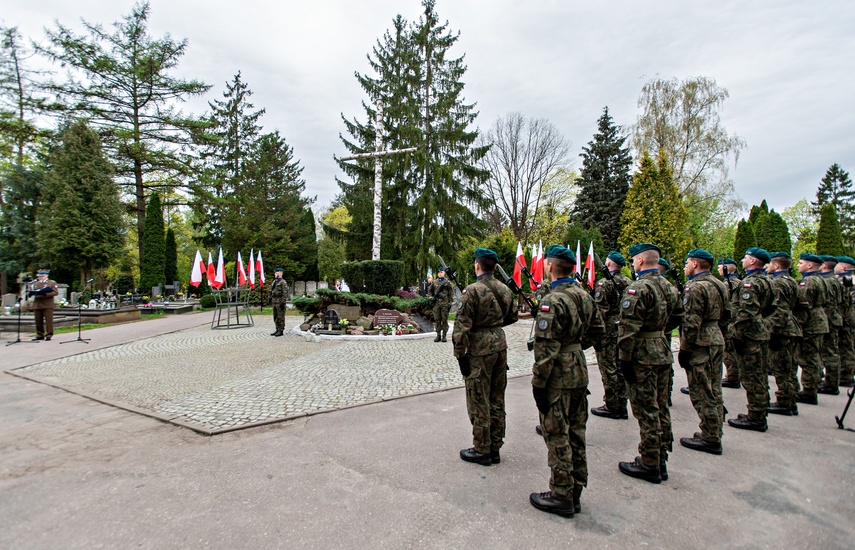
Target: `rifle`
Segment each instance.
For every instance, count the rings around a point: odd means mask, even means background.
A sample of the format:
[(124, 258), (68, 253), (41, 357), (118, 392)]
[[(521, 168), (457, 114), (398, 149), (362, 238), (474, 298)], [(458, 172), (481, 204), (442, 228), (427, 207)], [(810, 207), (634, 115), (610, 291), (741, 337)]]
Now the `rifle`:
[(452, 269), (450, 265), (445, 262), (443, 258), (438, 254), (437, 257), (445, 268), (446, 274), (449, 278), (457, 287), (461, 293), (465, 293), (465, 288), (460, 282), (457, 277), (457, 273)]
[(513, 278), (509, 277), (501, 265), (497, 263), (496, 269), (504, 280), (503, 282), (511, 289), (513, 293), (523, 298), (526, 304), (531, 310), (532, 317), (537, 317), (537, 306), (531, 298), (525, 294), (519, 286), (518, 286)]
[(669, 271), (673, 279), (681, 297), (683, 296), (684, 292), (684, 282), (680, 274), (671, 261), (669, 256), (668, 260), (669, 267)]
[(615, 287), (618, 300), (620, 299), (624, 290), (623, 285), (619, 280), (614, 277), (614, 276), (604, 263), (601, 261), (596, 253), (594, 253), (594, 257), (595, 261), (599, 266), (600, 270), (608, 281), (612, 282)]
[(520, 258), (516, 258), (516, 262), (520, 267), (522, 272), (526, 277), (530, 281), (536, 282), (534, 278), (532, 273), (530, 271), (519, 259)]

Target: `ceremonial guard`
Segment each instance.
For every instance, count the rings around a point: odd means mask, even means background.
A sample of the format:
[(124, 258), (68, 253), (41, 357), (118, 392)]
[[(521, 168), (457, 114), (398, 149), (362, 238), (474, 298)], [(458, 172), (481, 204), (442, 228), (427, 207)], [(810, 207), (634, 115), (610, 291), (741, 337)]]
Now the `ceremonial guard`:
[(818, 405), (817, 392), (821, 379), (823, 360), (821, 353), (824, 336), (829, 330), (828, 320), (823, 306), (826, 298), (826, 286), (819, 275), (822, 264), (821, 257), (803, 252), (799, 257), (798, 269), (802, 276), (799, 286), (799, 298), (796, 314), (803, 333), (797, 347), (796, 358), (802, 369), (801, 378), (801, 390), (795, 398), (798, 403)]
[(505, 334), (502, 328), (517, 321), (518, 315), (513, 294), (507, 286), (494, 278), (493, 273), (498, 262), (498, 255), (490, 249), (478, 248), (475, 252), (475, 264), (476, 282), (467, 286), (454, 325), (452, 337), (455, 355), (466, 386), (467, 411), (473, 427), (473, 447), (459, 451), (461, 459), (486, 466), (500, 462), (499, 451), (503, 444), (505, 432), (505, 390), (507, 383), (507, 346)]
[(839, 385), (843, 387), (853, 387), (855, 372), (855, 286), (853, 286), (853, 272), (855, 272), (855, 259), (848, 256), (839, 256), (835, 272), (840, 278), (845, 290), (843, 325), (840, 330), (838, 342), (840, 359), (840, 380)]
[(669, 333), (683, 321), (683, 302), (667, 289), (674, 288), (660, 275), (658, 267), (661, 251), (655, 244), (639, 243), (630, 247), (629, 251), (637, 277), (625, 292), (622, 298), (618, 335), (618, 362), (629, 387), (629, 398), (633, 414), (638, 421), (641, 439), (638, 449), (640, 454), (633, 462), (619, 462), (619, 470), (626, 475), (655, 483), (667, 478), (666, 462), (672, 447), (673, 438), (668, 407), (668, 388), (674, 356), (666, 341), (665, 332)]
[(819, 394), (839, 395), (840, 360), (838, 336), (843, 325), (844, 299), (848, 296), (840, 281), (834, 272), (837, 264), (837, 257), (828, 255), (821, 256), (823, 264), (820, 274), (826, 286), (826, 298), (824, 306), (829, 326), (829, 332), (824, 336), (822, 351), (824, 374), (823, 381), (817, 389)]
[(584, 350), (601, 340), (605, 333), (605, 327), (599, 312), (589, 294), (576, 283), (572, 273), (577, 260), (574, 254), (564, 246), (552, 245), (546, 251), (545, 266), (552, 288), (540, 304), (536, 322), (532, 387), (535, 402), (539, 412), (543, 435), (548, 451), (548, 462), (551, 472), (548, 492), (530, 494), (530, 502), (535, 508), (565, 517), (572, 517), (581, 511), (580, 496), (588, 478), (586, 451), (587, 394), (588, 376)]
[(32, 340), (41, 340), (50, 341), (54, 333), (53, 318), (55, 303), (54, 297), (58, 295), (57, 283), (49, 278), (49, 269), (40, 269), (37, 273), (37, 279), (33, 284), (32, 288), (28, 293), (34, 298), (31, 307), (35, 316), (36, 332), (36, 337)]
[(770, 334), (769, 346), (770, 366), (776, 382), (777, 389), (775, 395), (776, 401), (769, 406), (768, 413), (787, 416), (798, 415), (798, 410), (795, 400), (798, 389), (797, 366), (795, 355), (797, 342), (802, 336), (802, 330), (794, 315), (799, 299), (799, 285), (789, 274), (793, 259), (787, 252), (771, 252), (771, 261), (767, 267), (767, 272), (772, 278), (772, 282), (778, 302), (778, 308), (769, 320)]
[(621, 273), (621, 268), (627, 264), (624, 256), (615, 251), (610, 251), (604, 265), (612, 275), (611, 279), (604, 277), (596, 283), (594, 300), (606, 325), (606, 333), (601, 343), (596, 346), (596, 357), (604, 388), (604, 406), (591, 408), (591, 413), (597, 416), (615, 419), (628, 419), (627, 404), (628, 396), (626, 382), (617, 364), (617, 337), (621, 298), (625, 289), (629, 287), (632, 281)]
[(449, 312), (454, 296), (454, 288), (451, 282), (445, 277), (446, 273), (446, 266), (438, 268), (438, 278), (433, 280), (428, 291), (429, 300), (433, 303), (433, 312), (436, 334), (435, 342), (447, 342), (446, 336), (448, 329), (448, 322)]
[(276, 268), (274, 271), (274, 279), (272, 284), (268, 303), (272, 305), (275, 325), (275, 331), (271, 335), (277, 337), (283, 336), (284, 332), (286, 303), (288, 298), (289, 292), (288, 284), (283, 278), (284, 268)]
[[(739, 296), (739, 290), (743, 282), (739, 277), (737, 263), (733, 258), (723, 258), (718, 261), (718, 270), (728, 290), (728, 295), (732, 309)], [(728, 332), (725, 336), (724, 364), (726, 373), (722, 381), (722, 387), (738, 389), (741, 387), (739, 380), (738, 363), (738, 358), (733, 346), (732, 338)]]
[(700, 419), (700, 432), (695, 433), (693, 437), (682, 437), (679, 442), (685, 447), (717, 455), (723, 454), (721, 444), (724, 409), (721, 386), (724, 343), (722, 329), (726, 330), (731, 315), (730, 304), (724, 284), (712, 275), (710, 270), (714, 262), (713, 256), (706, 250), (696, 249), (689, 252), (684, 269), (688, 281), (684, 289), (684, 320), (682, 325), (678, 361), (681, 367), (685, 369), (688, 381), (691, 401)]

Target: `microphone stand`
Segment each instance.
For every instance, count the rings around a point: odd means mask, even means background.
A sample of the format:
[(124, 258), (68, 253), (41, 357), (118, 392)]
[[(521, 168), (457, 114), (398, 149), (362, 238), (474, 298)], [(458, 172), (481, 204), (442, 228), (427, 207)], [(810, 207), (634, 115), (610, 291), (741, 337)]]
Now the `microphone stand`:
[(64, 341), (59, 343), (61, 344), (77, 342), (88, 344), (91, 339), (83, 339), (81, 336), (81, 330), (82, 332), (81, 323), (82, 316), (81, 311), (81, 299), (86, 290), (89, 288), (90, 282), (87, 282), (81, 295), (77, 297), (78, 321), (78, 335), (76, 340)]
[[(14, 344), (21, 343), (39, 343), (39, 340), (29, 340), (25, 341), (20, 338), (21, 330), (21, 321), (23, 305), (23, 300), (20, 294), (16, 298), (16, 303), (18, 311), (17, 318), (17, 335), (15, 340), (6, 344), (6, 348), (7, 347)], [(30, 287), (30, 283), (25, 283), (25, 291), (29, 292)]]

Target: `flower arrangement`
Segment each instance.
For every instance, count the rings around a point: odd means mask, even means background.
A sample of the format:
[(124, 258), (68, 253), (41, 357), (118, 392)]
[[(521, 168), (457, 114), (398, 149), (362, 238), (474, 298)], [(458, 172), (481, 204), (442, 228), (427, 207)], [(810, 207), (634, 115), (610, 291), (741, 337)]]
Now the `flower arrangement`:
[(132, 296), (132, 292), (131, 291), (127, 291), (129, 292), (126, 292), (126, 296)]
[(144, 295), (141, 300), (142, 302), (147, 303), (150, 301), (150, 297), (146, 295)]
[(157, 300), (163, 299), (163, 296), (159, 294), (155, 296), (155, 299), (159, 299)]
[(349, 323), (347, 319), (341, 319), (338, 323), (338, 325), (339, 329), (344, 330), (348, 329)]
[(178, 292), (176, 295), (179, 299), (184, 297), (184, 293), (182, 292)]

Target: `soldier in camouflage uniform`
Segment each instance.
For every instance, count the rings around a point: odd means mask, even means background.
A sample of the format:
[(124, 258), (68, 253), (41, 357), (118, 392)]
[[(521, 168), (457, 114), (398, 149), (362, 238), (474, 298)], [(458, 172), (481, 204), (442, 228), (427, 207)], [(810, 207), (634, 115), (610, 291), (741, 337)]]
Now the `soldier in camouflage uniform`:
[(771, 259), (769, 253), (762, 248), (752, 247), (747, 250), (742, 262), (746, 275), (732, 305), (733, 315), (730, 330), (734, 348), (738, 356), (738, 365), (741, 385), (746, 389), (748, 414), (739, 414), (737, 418), (728, 420), (729, 425), (736, 428), (763, 432), (767, 431), (767, 420), (769, 401), (769, 388), (768, 381), (769, 359), (768, 351), (769, 333), (765, 319), (773, 314), (777, 306), (777, 299), (771, 281), (765, 272), (765, 266)]
[[(718, 261), (718, 266), (719, 272), (728, 290), (728, 296), (731, 302), (731, 308), (738, 299), (742, 281), (739, 277), (736, 261), (730, 258), (723, 258)], [(725, 341), (724, 362), (726, 373), (722, 381), (722, 387), (738, 389), (741, 387), (739, 380), (738, 363), (738, 358), (736, 353), (733, 348), (733, 343), (728, 332), (725, 336)]]
[(797, 360), (802, 369), (801, 380), (801, 390), (796, 397), (797, 403), (818, 405), (817, 390), (821, 379), (823, 360), (821, 349), (824, 336), (829, 330), (828, 320), (823, 306), (826, 298), (826, 285), (818, 275), (822, 265), (822, 259), (814, 254), (804, 253), (799, 256), (798, 269), (802, 276), (799, 286), (799, 298), (796, 313), (803, 335), (798, 344), (796, 355)]
[(843, 325), (840, 330), (839, 336), (840, 370), (840, 387), (852, 387), (855, 373), (855, 286), (853, 286), (853, 270), (855, 270), (855, 259), (848, 256), (840, 256), (835, 271), (843, 284), (845, 291)]
[(625, 379), (617, 366), (617, 328), (620, 315), (620, 305), (623, 292), (633, 282), (621, 273), (621, 268), (627, 264), (624, 256), (615, 251), (610, 251), (604, 265), (612, 275), (612, 280), (603, 277), (596, 283), (594, 300), (606, 325), (606, 333), (602, 342), (596, 346), (596, 356), (604, 387), (604, 406), (591, 408), (591, 413), (597, 416), (615, 419), (628, 419), (627, 405), (628, 393)]
[[(668, 280), (667, 275), (672, 268), (672, 264), (664, 258), (660, 258), (658, 262), (658, 267), (660, 275), (665, 281), (669, 283), (668, 293), (676, 296), (678, 301), (682, 301), (681, 290), (682, 284), (675, 278), (676, 276), (672, 274), (674, 281)], [(674, 377), (674, 369), (672, 364), (670, 371), (668, 387), (668, 398), (667, 403), (668, 407), (672, 407), (672, 397)], [(669, 350), (672, 349), (672, 334), (668, 331), (665, 336)], [(688, 388), (681, 388), (682, 393), (688, 394)]]
[(668, 388), (673, 357), (664, 335), (680, 325), (683, 315), (682, 301), (676, 296), (676, 289), (660, 276), (657, 264), (662, 251), (651, 243), (639, 243), (629, 248), (637, 278), (623, 294), (618, 333), (618, 363), (629, 386), (629, 398), (633, 413), (639, 424), (641, 439), (638, 449), (641, 455), (632, 462), (619, 462), (619, 470), (626, 475), (655, 483), (667, 478), (666, 464), (668, 452), (672, 450), (673, 435), (671, 429), (670, 413), (667, 406)]
[(507, 347), (505, 333), (501, 328), (518, 321), (518, 314), (513, 294), (507, 286), (492, 276), (499, 257), (494, 251), (479, 247), (475, 252), (475, 270), (478, 281), (467, 286), (462, 299), (462, 304), (455, 320), (452, 338), (454, 346), (454, 353), (465, 381), (468, 413), (473, 427), (473, 447), (459, 451), (462, 460), (483, 465), (500, 463), (499, 450), (502, 446), (505, 433), (505, 390), (507, 383)]
[(276, 330), (270, 335), (278, 337), (284, 335), (285, 316), (286, 302), (289, 294), (287, 282), (282, 278), (284, 270), (283, 268), (276, 268), (274, 271), (274, 280), (271, 286), (270, 295), (268, 299), (268, 304), (271, 304), (273, 308), (274, 321)]
[(724, 284), (709, 273), (715, 259), (707, 250), (696, 249), (689, 252), (684, 269), (688, 281), (684, 290), (683, 302), (685, 310), (681, 333), (678, 363), (685, 369), (689, 385), (691, 401), (700, 418), (700, 432), (689, 438), (684, 436), (679, 442), (685, 447), (717, 455), (722, 454), (721, 440), (724, 411), (721, 385), (724, 342), (722, 327), (726, 330), (730, 315), (730, 305)]
[(454, 288), (451, 282), (445, 278), (446, 273), (446, 269), (443, 265), (437, 272), (438, 278), (433, 281), (428, 291), (428, 295), (434, 304), (433, 312), (435, 328), (437, 334), (434, 342), (447, 342), (446, 337), (448, 329), (448, 320), (449, 312), (454, 296)]
[(797, 342), (802, 336), (801, 328), (793, 314), (798, 302), (799, 294), (798, 283), (788, 274), (792, 264), (791, 256), (785, 252), (773, 252), (767, 270), (772, 277), (772, 281), (778, 300), (778, 308), (769, 321), (770, 334), (769, 347), (771, 369), (777, 384), (776, 401), (767, 408), (769, 413), (787, 416), (797, 415), (798, 411), (795, 400), (798, 389), (797, 366), (795, 352)]
[(536, 323), (532, 391), (538, 408), (551, 471), (550, 492), (530, 494), (530, 502), (536, 508), (568, 518), (581, 511), (580, 496), (588, 477), (586, 454), (587, 391), (588, 377), (584, 349), (601, 340), (606, 330), (599, 312), (589, 294), (576, 283), (572, 273), (576, 262), (575, 255), (564, 246), (552, 245), (546, 250), (545, 265), (553, 289), (541, 302)]
[(837, 264), (837, 257), (826, 255), (821, 257), (823, 265), (820, 275), (827, 288), (825, 305), (824, 305), (829, 325), (829, 331), (824, 338), (822, 351), (824, 372), (824, 379), (816, 391), (822, 394), (839, 395), (840, 365), (839, 342), (839, 333), (843, 325), (843, 317), (846, 293), (839, 279), (835, 276), (834, 271)]

